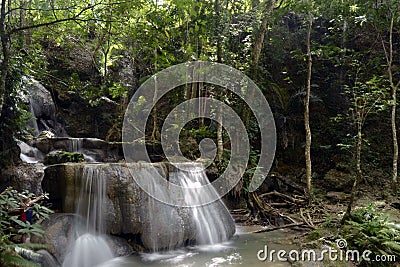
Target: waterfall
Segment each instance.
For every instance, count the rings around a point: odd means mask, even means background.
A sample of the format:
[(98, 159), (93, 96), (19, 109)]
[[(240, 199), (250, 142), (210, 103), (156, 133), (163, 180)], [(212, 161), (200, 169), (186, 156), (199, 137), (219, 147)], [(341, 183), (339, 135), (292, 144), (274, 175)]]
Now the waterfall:
[(82, 138), (70, 138), (71, 142), (69, 146), (69, 151), (74, 152), (80, 152), (82, 148), (83, 140)]
[(45, 156), (40, 150), (34, 147), (33, 147), (22, 141), (17, 141), (17, 143), (21, 151), (20, 156), (20, 157), (23, 162), (30, 163), (37, 163), (43, 161), (43, 160)]
[[(176, 178), (182, 187), (190, 188), (193, 192), (184, 194), (184, 200), (189, 209), (193, 221), (196, 227), (196, 243), (199, 245), (211, 245), (221, 243), (227, 241), (231, 235), (229, 228), (229, 220), (233, 221), (231, 215), (213, 187), (209, 190), (202, 194), (200, 194), (199, 188), (209, 183), (208, 178), (202, 168), (193, 164), (190, 168), (185, 167), (184, 170), (181, 170), (176, 173), (177, 177)], [(206, 203), (215, 198), (219, 199), (206, 205), (199, 206), (195, 203)]]
[(86, 162), (90, 162), (93, 163), (98, 161), (92, 156), (86, 154), (84, 149), (83, 148), (83, 143), (84, 139), (82, 138), (69, 138), (70, 142), (68, 147), (68, 151), (73, 152), (77, 152), (82, 154), (83, 155)]
[(90, 267), (107, 261), (113, 258), (113, 254), (104, 237), (105, 233), (104, 222), (104, 204), (106, 200), (106, 178), (99, 166), (93, 165), (85, 165), (83, 171), (81, 188), (79, 200), (76, 212), (81, 220), (76, 223), (77, 238), (73, 243), (63, 263), (62, 267), (68, 267), (72, 266), (77, 267)]
[[(175, 249), (188, 243), (182, 241), (187, 241), (191, 244), (204, 245), (213, 245), (227, 241), (234, 233), (234, 222), (229, 212), (214, 189), (211, 185), (210, 190), (202, 191), (195, 189), (203, 185), (208, 184), (209, 180), (200, 164), (186, 164), (180, 168), (176, 168), (161, 175), (171, 182), (182, 187), (192, 189), (189, 191), (185, 190), (175, 191), (166, 184), (158, 184), (155, 178), (162, 169), (155, 169), (149, 164), (142, 164), (131, 171), (149, 195), (143, 207), (143, 212), (144, 220), (148, 223), (143, 226), (142, 240), (145, 246), (153, 252), (161, 252)], [(182, 203), (183, 207), (177, 207), (164, 203), (153, 197), (156, 196), (161, 199), (175, 198), (182, 199)], [(206, 205), (200, 205), (197, 203), (209, 203)], [(210, 203), (213, 199), (219, 199)]]

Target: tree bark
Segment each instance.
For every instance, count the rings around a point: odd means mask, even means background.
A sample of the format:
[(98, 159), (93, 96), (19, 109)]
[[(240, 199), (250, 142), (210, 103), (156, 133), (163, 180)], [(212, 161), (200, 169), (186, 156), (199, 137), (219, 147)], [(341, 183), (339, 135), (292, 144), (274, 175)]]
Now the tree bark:
[(391, 90), (392, 105), (391, 114), (391, 123), (393, 143), (393, 164), (392, 162), (393, 170), (392, 176), (393, 190), (397, 194), (398, 170), (398, 154), (399, 152), (397, 136), (396, 116), (397, 102), (397, 92), (398, 84), (396, 85), (394, 84), (393, 77), (392, 69), (393, 65), (393, 34), (394, 14), (391, 18), (390, 28), (389, 41), (389, 55), (387, 56), (388, 66), (387, 70), (388, 72), (389, 79)]
[[(158, 85), (157, 76), (154, 76), (154, 83), (155, 87), (154, 90), (153, 103), (154, 105), (152, 114), (153, 120), (153, 127), (151, 136), (150, 140), (155, 141), (160, 137), (160, 132), (158, 128), (158, 115), (157, 102), (156, 102), (158, 90)], [(157, 73), (158, 69), (157, 55), (157, 51), (158, 50), (154, 49), (155, 61), (154, 65), (155, 73)]]
[(311, 205), (312, 197), (312, 173), (311, 150), (311, 132), (309, 118), (310, 114), (309, 113), (309, 108), (311, 89), (312, 67), (311, 43), (312, 19), (310, 16), (307, 34), (307, 68), (308, 66), (307, 80), (306, 93), (304, 115), (304, 123), (306, 135), (305, 150), (306, 174), (307, 191), (309, 202)]
[[(254, 31), (252, 51), (251, 58), (250, 71), (251, 75), (250, 75), (253, 80), (257, 80), (259, 63), (261, 53), (264, 43), (264, 39), (267, 29), (269, 19), (269, 15), (273, 9), (276, 3), (276, 0), (264, 0), (260, 5), (260, 2), (256, 0), (257, 1), (252, 1), (252, 9), (255, 10), (261, 6), (262, 10), (262, 18), (260, 26), (256, 29), (252, 30)], [(250, 122), (251, 112), (246, 105), (244, 105), (242, 113), (243, 122), (246, 127), (248, 126)], [(254, 96), (250, 95), (250, 99)]]
[[(264, 1), (261, 5), (263, 6), (261, 23), (257, 31), (256, 32), (253, 44), (251, 70), (255, 78), (256, 76), (257, 78), (257, 71), (262, 48), (263, 48), (265, 34), (266, 34), (269, 17), (270, 12), (272, 11), (276, 3), (276, 0), (264, 0)], [(253, 5), (254, 5), (259, 2), (257, 1), (253, 1)]]
[[(361, 159), (362, 141), (362, 134), (363, 116), (359, 110), (356, 111), (357, 121), (357, 130), (356, 151), (356, 173), (350, 195), (350, 199), (347, 208), (346, 212), (342, 220), (342, 222), (343, 222), (350, 218), (350, 214), (354, 203), (356, 193), (358, 184), (362, 179)], [(356, 104), (357, 106), (357, 102), (355, 102)]]
[[(217, 46), (216, 44), (217, 50), (217, 61), (218, 63), (222, 63), (222, 42), (220, 32), (219, 30), (221, 26), (220, 25), (220, 15), (221, 9), (219, 0), (215, 0), (215, 8), (216, 18), (215, 22), (216, 36)], [(221, 164), (223, 157), (223, 140), (222, 115), (222, 109), (221, 106), (218, 110), (217, 119), (218, 124), (217, 125), (217, 159)]]
[(222, 126), (222, 111), (220, 106), (218, 113), (218, 117), (217, 134), (217, 159), (220, 163), (222, 161), (223, 155), (223, 143)]
[(0, 67), (0, 117), (1, 119), (3, 107), (5, 102), (6, 92), (6, 81), (9, 70), (9, 52), (10, 54), (9, 47), (10, 43), (9, 36), (6, 32), (5, 25), (6, 21), (6, 0), (1, 0), (0, 21), (0, 35), (2, 51), (2, 61)]

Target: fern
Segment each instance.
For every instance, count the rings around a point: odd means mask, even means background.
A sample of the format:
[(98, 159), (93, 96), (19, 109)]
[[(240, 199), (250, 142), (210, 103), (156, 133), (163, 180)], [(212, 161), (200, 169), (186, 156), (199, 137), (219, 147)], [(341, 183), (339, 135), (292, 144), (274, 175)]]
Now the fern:
[[(392, 222), (386, 217), (381, 214), (372, 204), (367, 207), (358, 209), (352, 212), (349, 220), (345, 222), (345, 224), (342, 229), (342, 235), (348, 242), (351, 249), (356, 249), (360, 251), (370, 250), (373, 255), (393, 255), (397, 258), (400, 257), (400, 229), (399, 225)], [(371, 263), (363, 262), (362, 265), (371, 266), (380, 266), (377, 262)]]

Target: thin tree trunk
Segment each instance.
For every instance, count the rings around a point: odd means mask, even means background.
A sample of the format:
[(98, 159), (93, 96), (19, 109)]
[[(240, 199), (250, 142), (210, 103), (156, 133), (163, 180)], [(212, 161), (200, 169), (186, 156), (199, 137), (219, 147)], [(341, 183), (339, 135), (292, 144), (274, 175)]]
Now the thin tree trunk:
[[(220, 22), (220, 15), (221, 9), (219, 0), (215, 0), (215, 9), (216, 17), (215, 24), (217, 44), (216, 46), (217, 48), (217, 61), (218, 63), (222, 63), (222, 42), (220, 32), (221, 23)], [(218, 162), (222, 162), (223, 156), (223, 136), (222, 131), (223, 133), (222, 124), (222, 110), (221, 106), (218, 110), (217, 119), (218, 124), (217, 125), (217, 158)]]
[[(269, 17), (270, 12), (272, 11), (276, 3), (276, 0), (263, 0), (265, 1), (261, 4), (265, 7), (264, 8), (262, 12), (262, 19), (261, 24), (256, 33), (253, 44), (251, 70), (253, 74), (253, 77), (257, 77), (257, 71), (260, 57), (264, 42), (264, 38), (267, 30), (267, 28)], [(257, 1), (253, 1), (253, 5), (257, 4), (259, 2)]]
[(306, 174), (307, 191), (309, 202), (311, 205), (312, 197), (312, 173), (311, 150), (311, 132), (309, 118), (309, 108), (311, 89), (312, 67), (311, 43), (311, 38), (312, 20), (310, 17), (308, 28), (307, 37), (307, 61), (308, 71), (307, 78), (306, 95), (305, 102), (304, 119), (304, 123), (306, 135), (305, 150)]
[(217, 136), (217, 159), (220, 163), (222, 161), (223, 155), (223, 143), (222, 126), (222, 112), (224, 112), (220, 109), (222, 109), (220, 106), (219, 110), (218, 115)]
[(398, 170), (398, 154), (399, 152), (397, 136), (396, 116), (397, 102), (397, 91), (398, 85), (395, 85), (393, 79), (392, 67), (393, 63), (393, 34), (394, 14), (391, 19), (390, 27), (389, 44), (389, 56), (387, 57), (388, 65), (388, 70), (387, 68), (391, 90), (392, 105), (391, 114), (391, 124), (393, 140), (393, 174), (392, 178), (393, 188), (394, 192), (397, 194)]
[(0, 35), (2, 51), (2, 59), (0, 67), (0, 117), (1, 119), (3, 107), (5, 102), (6, 92), (6, 79), (8, 74), (9, 68), (9, 37), (5, 30), (6, 8), (6, 0), (1, 0), (0, 21)]
[[(153, 127), (152, 131), (151, 138), (152, 141), (156, 141), (160, 136), (160, 133), (158, 127), (158, 122), (157, 120), (158, 116), (158, 112), (156, 100), (157, 99), (158, 83), (156, 75), (154, 78), (154, 86), (155, 84), (154, 92), (153, 103), (154, 105), (152, 117), (153, 117)], [(154, 50), (155, 56), (155, 72), (157, 73), (158, 68), (157, 63), (157, 51), (156, 49)]]
[(350, 214), (354, 203), (356, 193), (358, 184), (362, 179), (361, 160), (362, 138), (362, 127), (363, 121), (362, 116), (358, 110), (357, 113), (357, 130), (356, 151), (356, 175), (354, 178), (354, 180), (352, 188), (350, 195), (350, 199), (347, 208), (346, 212), (342, 220), (342, 222), (350, 218)]
[(359, 115), (357, 126), (358, 124), (357, 131), (357, 135), (356, 154), (356, 172), (357, 172), (356, 176), (359, 181), (361, 181), (362, 177), (361, 160), (362, 141), (362, 122), (360, 117)]
[(155, 88), (153, 100), (154, 106), (152, 114), (153, 120), (153, 127), (152, 131), (151, 138), (152, 141), (156, 141), (159, 136), (158, 123), (157, 119), (158, 117), (158, 113), (157, 104), (155, 101), (157, 97), (157, 88), (158, 86), (157, 81), (157, 77), (155, 77)]
[[(273, 9), (276, 3), (276, 0), (265, 0), (260, 4), (258, 0), (254, 0), (256, 1), (252, 1), (252, 9), (255, 10), (261, 6), (262, 10), (262, 20), (260, 25), (258, 28), (254, 27), (254, 33), (253, 40), (254, 38), (252, 49), (250, 71), (251, 75), (250, 75), (253, 80), (257, 80), (258, 74), (258, 70), (261, 53), (264, 43), (264, 39), (267, 29), (269, 19), (269, 15)], [(245, 105), (242, 110), (242, 116), (244, 124), (247, 128), (250, 122), (251, 112)], [(255, 96), (251, 95), (249, 97), (250, 99)]]

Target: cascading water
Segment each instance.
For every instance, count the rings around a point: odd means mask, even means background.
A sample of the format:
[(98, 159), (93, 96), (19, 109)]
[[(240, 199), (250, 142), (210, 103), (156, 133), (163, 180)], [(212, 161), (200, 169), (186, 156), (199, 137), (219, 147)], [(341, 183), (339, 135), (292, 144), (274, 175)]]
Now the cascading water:
[[(189, 209), (193, 221), (196, 227), (196, 244), (201, 245), (213, 245), (227, 241), (232, 234), (229, 226), (233, 220), (229, 212), (213, 187), (209, 190), (202, 194), (200, 194), (199, 188), (209, 183), (209, 181), (204, 171), (200, 166), (192, 164), (189, 168), (185, 166), (184, 170), (179, 170), (176, 174), (176, 179), (182, 187), (190, 188), (192, 193), (184, 195), (184, 200)], [(218, 199), (218, 200), (202, 206), (197, 206), (196, 203), (207, 203), (212, 199)]]
[(69, 139), (71, 140), (70, 144), (69, 151), (74, 152), (80, 152), (80, 151), (82, 148), (83, 139), (81, 138), (73, 138)]
[(76, 232), (77, 238), (73, 243), (63, 263), (63, 267), (90, 267), (107, 261), (113, 258), (113, 254), (104, 237), (105, 232), (104, 225), (104, 207), (103, 207), (106, 197), (106, 177), (102, 174), (101, 169), (94, 165), (86, 165), (83, 170), (82, 185), (76, 213), (79, 215), (79, 222), (76, 223)]
[(68, 148), (70, 152), (77, 152), (82, 153), (86, 162), (97, 162), (95, 158), (86, 154), (84, 150), (82, 149), (83, 147), (83, 138), (70, 138), (69, 148)]
[[(148, 223), (144, 225), (142, 237), (143, 244), (153, 252), (159, 252), (172, 250), (182, 246), (187, 242), (191, 244), (204, 245), (213, 245), (227, 241), (234, 233), (234, 222), (229, 212), (219, 197), (215, 189), (211, 185), (210, 190), (203, 191), (195, 189), (210, 182), (200, 164), (189, 164), (185, 163), (181, 168), (173, 168), (173, 170), (168, 172), (168, 177), (169, 181), (182, 187), (191, 189), (190, 191), (184, 190), (179, 192), (171, 190), (167, 184), (161, 184), (157, 183), (155, 177), (159, 175), (158, 170), (152, 167), (151, 164), (140, 164), (130, 171), (135, 177), (136, 181), (142, 185), (142, 189), (149, 194), (142, 210), (144, 219)], [(175, 207), (160, 201), (152, 196), (157, 196), (161, 199), (173, 198), (177, 198), (181, 200), (182, 207)], [(214, 199), (219, 199), (206, 205), (198, 205), (198, 203), (208, 203)], [(166, 174), (161, 175), (166, 177)]]

